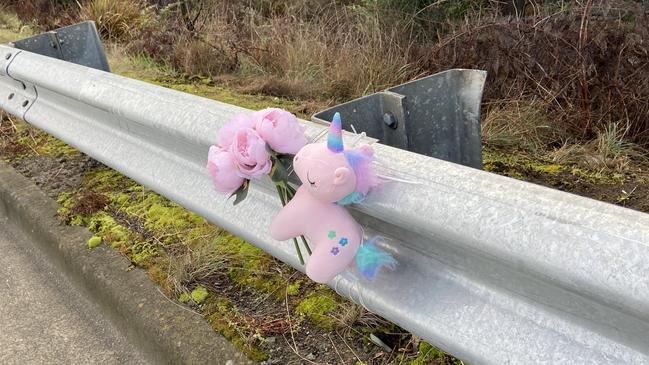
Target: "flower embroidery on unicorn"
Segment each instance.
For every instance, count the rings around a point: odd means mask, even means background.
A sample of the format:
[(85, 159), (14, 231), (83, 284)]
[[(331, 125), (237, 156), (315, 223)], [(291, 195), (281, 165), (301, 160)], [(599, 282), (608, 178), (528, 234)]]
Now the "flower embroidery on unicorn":
[(279, 213), (272, 221), (270, 229), (272, 237), (277, 240), (287, 240), (302, 235), (316, 247), (306, 265), (306, 274), (313, 280), (319, 283), (326, 283), (355, 262), (361, 273), (369, 279), (373, 279), (382, 267), (394, 268), (396, 261), (392, 256), (375, 245), (376, 238), (364, 241), (362, 229), (343, 205), (360, 202), (379, 181), (372, 169), (373, 151), (367, 144), (357, 149), (344, 150), (340, 114), (336, 113), (333, 118), (326, 143), (308, 144), (301, 148), (294, 158), (293, 163), (294, 170), (302, 183), (294, 197)]

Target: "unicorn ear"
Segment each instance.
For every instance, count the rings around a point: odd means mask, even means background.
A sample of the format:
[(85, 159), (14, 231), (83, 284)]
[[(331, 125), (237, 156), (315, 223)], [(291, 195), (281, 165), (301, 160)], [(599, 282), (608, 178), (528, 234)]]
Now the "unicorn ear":
[(341, 153), (344, 149), (342, 137), (342, 126), (340, 114), (336, 112), (333, 118), (330, 126), (328, 135), (327, 144), (328, 149), (336, 153)]
[(345, 167), (340, 167), (335, 170), (333, 184), (337, 186), (340, 185), (347, 183), (351, 177), (352, 176), (352, 172), (349, 168)]

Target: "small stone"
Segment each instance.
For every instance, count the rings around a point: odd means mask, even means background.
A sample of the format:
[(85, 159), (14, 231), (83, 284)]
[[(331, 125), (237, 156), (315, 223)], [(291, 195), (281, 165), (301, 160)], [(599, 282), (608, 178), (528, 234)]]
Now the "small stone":
[(309, 353), (309, 354), (305, 356), (306, 359), (312, 361), (313, 361), (317, 358), (316, 357), (313, 353)]

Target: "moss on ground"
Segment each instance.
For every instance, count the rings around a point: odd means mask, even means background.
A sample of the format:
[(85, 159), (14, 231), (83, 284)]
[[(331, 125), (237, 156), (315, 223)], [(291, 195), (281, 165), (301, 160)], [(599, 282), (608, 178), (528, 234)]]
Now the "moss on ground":
[[(422, 340), (419, 345), (417, 358), (410, 362), (410, 365), (424, 365), (429, 364), (436, 360), (444, 359), (448, 356), (444, 352), (437, 348)], [(459, 364), (459, 360), (457, 363)]]
[(484, 148), (483, 155), (484, 170), (507, 176), (521, 180), (532, 180), (531, 178), (543, 175), (552, 179), (563, 178), (568, 183), (579, 179), (583, 179), (587, 182), (595, 185), (620, 183), (624, 181), (624, 174), (611, 170), (594, 171), (571, 165), (566, 165), (558, 164), (548, 159), (541, 157), (532, 157), (525, 154), (515, 154), (510, 151), (504, 151), (496, 149)]
[(87, 244), (89, 249), (91, 249), (99, 246), (102, 242), (102, 238), (98, 236), (94, 236), (88, 240)]
[(334, 318), (330, 315), (340, 308), (339, 300), (336, 299), (337, 295), (326, 286), (321, 284), (315, 291), (307, 295), (307, 297), (301, 301), (296, 308), (296, 313), (303, 315), (307, 317), (319, 326), (327, 330), (331, 330), (335, 327), (337, 323)]
[[(112, 246), (130, 259), (132, 263), (147, 270), (150, 278), (181, 302), (201, 305), (201, 311), (214, 327), (229, 338), (255, 360), (266, 358), (265, 353), (255, 346), (263, 336), (248, 319), (238, 314), (236, 307), (210, 295), (206, 286), (199, 285), (190, 290), (197, 280), (189, 271), (181, 272), (170, 270), (183, 260), (183, 255), (176, 256), (178, 252), (185, 250), (198, 250), (208, 248), (222, 261), (205, 263), (216, 267), (212, 271), (219, 269), (218, 265), (224, 265), (227, 277), (239, 286), (254, 288), (270, 300), (277, 300), (279, 306), (286, 295), (299, 299), (302, 294), (306, 299), (300, 302), (296, 313), (310, 319), (321, 328), (330, 329), (334, 327), (333, 319), (327, 316), (342, 301), (329, 288), (322, 286), (314, 290), (304, 287), (302, 280), (287, 279), (282, 273), (292, 271), (253, 245), (214, 226), (201, 217), (110, 169), (103, 167), (86, 172), (81, 187), (75, 191), (60, 194), (57, 201), (63, 206), (59, 210), (59, 217), (70, 224), (85, 226), (95, 234), (96, 239)], [(82, 200), (99, 193), (106, 198), (105, 208), (89, 213), (75, 213), (74, 207), (79, 206)]]
[(192, 299), (190, 295), (190, 294), (183, 292), (183, 294), (182, 292), (178, 298), (178, 301), (182, 303), (187, 303)]
[(202, 304), (208, 297), (209, 293), (206, 288), (202, 286), (198, 286), (191, 292), (190, 296), (194, 303), (198, 304)]

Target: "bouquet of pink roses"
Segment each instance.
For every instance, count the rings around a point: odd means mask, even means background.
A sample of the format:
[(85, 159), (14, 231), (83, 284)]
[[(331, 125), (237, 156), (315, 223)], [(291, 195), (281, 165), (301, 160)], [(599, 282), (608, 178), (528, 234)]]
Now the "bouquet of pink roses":
[[(295, 155), (307, 142), (304, 132), (305, 128), (292, 113), (278, 108), (268, 108), (249, 114), (238, 114), (218, 131), (217, 144), (210, 147), (208, 157), (207, 168), (212, 178), (214, 188), (217, 192), (230, 194), (235, 197), (234, 206), (245, 199), (251, 179), (260, 179), (266, 174), (275, 183), (282, 205), (286, 205), (295, 194), (295, 189), (288, 184), (289, 169), (292, 159), (289, 155)], [(294, 242), (301, 264), (305, 264), (296, 238)], [(300, 237), (310, 255), (311, 251), (305, 239)]]

